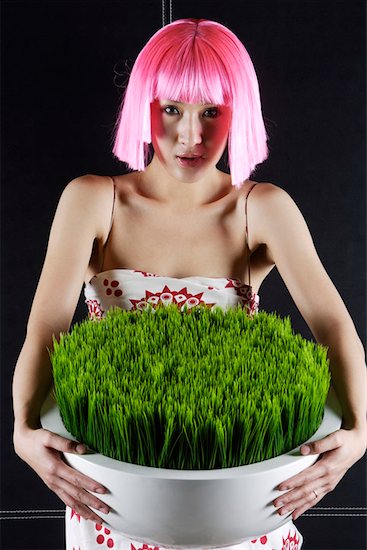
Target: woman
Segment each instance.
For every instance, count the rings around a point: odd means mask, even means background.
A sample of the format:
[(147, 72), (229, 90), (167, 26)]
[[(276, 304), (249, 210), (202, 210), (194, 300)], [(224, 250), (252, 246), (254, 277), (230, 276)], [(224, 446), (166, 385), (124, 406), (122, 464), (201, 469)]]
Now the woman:
[[(90, 316), (100, 318), (112, 304), (133, 310), (148, 301), (158, 302), (168, 293), (174, 301), (207, 302), (228, 305), (239, 303), (251, 314), (257, 311), (259, 286), (275, 265), (317, 341), (328, 346), (333, 382), (343, 409), (343, 428), (316, 443), (302, 447), (302, 453), (321, 453), (320, 459), (312, 466), (280, 486), (278, 490), (285, 492), (273, 502), (279, 514), (290, 516), (286, 525), (255, 540), (238, 544), (238, 550), (253, 548), (276, 549), (301, 547), (302, 537), (292, 522), (331, 491), (351, 466), (364, 454), (366, 443), (366, 412), (364, 351), (346, 307), (319, 260), (305, 221), (291, 197), (279, 187), (270, 183), (257, 183), (248, 179), (257, 165), (267, 158), (268, 152), (256, 75), (247, 51), (235, 35), (224, 26), (207, 20), (186, 19), (177, 21), (159, 30), (140, 52), (132, 71), (116, 128), (114, 154), (133, 170), (114, 178), (88, 175), (77, 178), (67, 185), (60, 199), (51, 230), (47, 253), (27, 327), (27, 335), (14, 373), (14, 443), (17, 454), (29, 464), (66, 505), (67, 548), (138, 548), (141, 544), (103, 526), (101, 517), (92, 509), (109, 512), (103, 501), (104, 487), (66, 465), (60, 452), (86, 452), (85, 447), (42, 429), (39, 420), (40, 408), (53, 383), (47, 348), (52, 346), (52, 335), (69, 330), (83, 283)], [(215, 168), (228, 144), (230, 176)], [(324, 300), (322, 309), (313, 289), (317, 287)], [(51, 300), (58, 308), (48, 308)]]

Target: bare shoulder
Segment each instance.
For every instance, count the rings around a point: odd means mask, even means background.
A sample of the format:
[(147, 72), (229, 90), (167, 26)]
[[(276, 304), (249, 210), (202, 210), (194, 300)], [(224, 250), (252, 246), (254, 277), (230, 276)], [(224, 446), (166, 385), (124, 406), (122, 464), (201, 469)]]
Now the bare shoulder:
[(278, 198), (287, 196), (290, 197), (290, 195), (280, 186), (271, 182), (258, 182), (249, 180), (249, 185), (255, 184), (254, 188), (251, 192), (251, 195), (258, 197), (254, 201), (257, 205), (261, 199), (262, 205), (266, 202), (272, 201)]
[(62, 193), (60, 201), (67, 209), (74, 209), (79, 212), (81, 224), (84, 221), (95, 224), (96, 237), (101, 239), (108, 230), (110, 219), (110, 214), (112, 209), (114, 193), (113, 186), (113, 179), (109, 176), (103, 176), (91, 174), (86, 174), (75, 178), (67, 184)]
[(253, 229), (254, 237), (258, 243), (268, 243), (269, 239), (269, 232), (274, 231), (274, 224), (279, 225), (283, 222), (289, 221), (289, 216), (295, 215), (296, 213), (301, 214), (296, 204), (287, 191), (280, 186), (271, 182), (250, 182), (256, 184), (251, 191), (248, 204), (249, 216), (253, 221)]
[(261, 214), (266, 217), (264, 221), (270, 216), (271, 218), (286, 216), (296, 212), (301, 214), (299, 209), (292, 197), (287, 191), (277, 184), (268, 182), (264, 183), (259, 183), (256, 185), (255, 194), (254, 207), (259, 215)]
[(70, 181), (66, 186), (64, 190), (67, 194), (74, 194), (75, 198), (79, 196), (88, 202), (92, 202), (100, 198), (107, 193), (107, 189), (113, 188), (113, 179), (109, 176), (103, 176), (91, 174), (86, 174), (77, 177)]

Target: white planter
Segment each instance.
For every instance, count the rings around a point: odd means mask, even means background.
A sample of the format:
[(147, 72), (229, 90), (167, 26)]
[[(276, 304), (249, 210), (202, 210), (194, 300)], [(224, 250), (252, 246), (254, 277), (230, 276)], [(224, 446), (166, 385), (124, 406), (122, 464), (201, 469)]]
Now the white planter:
[[(282, 482), (313, 464), (319, 455), (301, 456), (298, 448), (278, 457), (255, 464), (231, 468), (208, 470), (178, 470), (149, 467), (122, 462), (94, 453), (83, 455), (64, 453), (68, 464), (107, 487), (109, 494), (97, 496), (112, 508), (108, 516), (96, 511), (111, 527), (134, 539), (154, 546), (211, 548), (232, 545), (254, 538), (276, 529), (288, 521), (290, 514), (282, 517), (277, 514), (272, 502), (281, 493), (275, 489)], [(327, 400), (323, 422), (309, 441), (320, 439), (340, 428), (341, 424), (341, 410), (335, 392), (331, 389)], [(57, 405), (50, 397), (43, 406), (41, 420), (43, 427), (62, 436), (75, 440), (66, 430), (62, 422)]]

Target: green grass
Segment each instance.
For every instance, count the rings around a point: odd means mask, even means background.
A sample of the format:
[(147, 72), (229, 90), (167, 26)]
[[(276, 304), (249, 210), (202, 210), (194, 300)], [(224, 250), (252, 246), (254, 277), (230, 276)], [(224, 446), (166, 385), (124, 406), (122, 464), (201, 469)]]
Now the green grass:
[(65, 426), (72, 435), (99, 453), (123, 461), (146, 466), (189, 470), (234, 467), (253, 463), (277, 456), (292, 449), (307, 440), (319, 428), (330, 383), (329, 363), (326, 348), (293, 332), (289, 317), (282, 319), (274, 313), (260, 312), (251, 318), (240, 306), (226, 310), (201, 306), (181, 312), (175, 304), (142, 311), (113, 308), (99, 321), (86, 320), (75, 325), (69, 334), (61, 334), (50, 353), (54, 376), (55, 394)]

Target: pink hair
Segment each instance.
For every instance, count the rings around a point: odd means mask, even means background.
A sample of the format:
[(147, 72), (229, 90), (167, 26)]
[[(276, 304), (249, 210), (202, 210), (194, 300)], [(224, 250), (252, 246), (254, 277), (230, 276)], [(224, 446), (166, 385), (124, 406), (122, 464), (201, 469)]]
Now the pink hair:
[(156, 99), (169, 99), (186, 103), (209, 103), (229, 105), (233, 114), (228, 139), (228, 165), (230, 169), (233, 185), (239, 188), (255, 169), (256, 165), (262, 162), (268, 157), (267, 136), (262, 115), (259, 88), (255, 71), (249, 55), (244, 46), (234, 33), (224, 26), (216, 22), (204, 19), (180, 19), (162, 28), (153, 35), (138, 55), (130, 75), (129, 82), (123, 96), (115, 131), (113, 152), (118, 159), (127, 163), (132, 170), (144, 170), (147, 164), (151, 134), (150, 104)]

